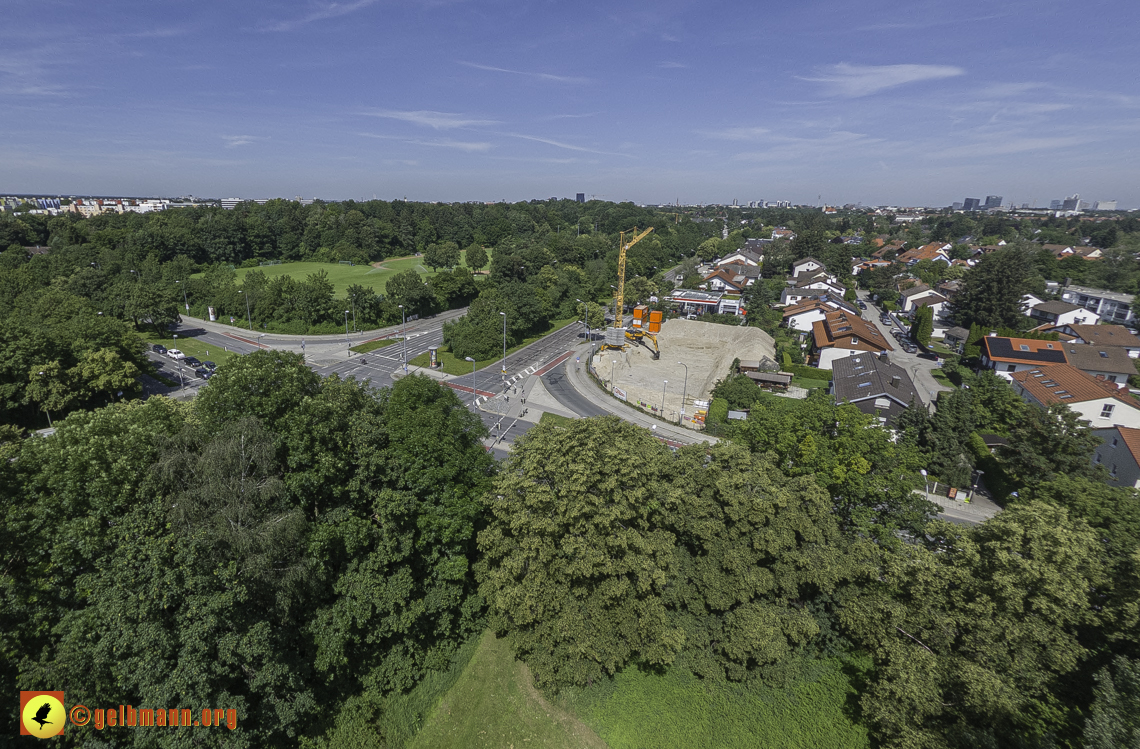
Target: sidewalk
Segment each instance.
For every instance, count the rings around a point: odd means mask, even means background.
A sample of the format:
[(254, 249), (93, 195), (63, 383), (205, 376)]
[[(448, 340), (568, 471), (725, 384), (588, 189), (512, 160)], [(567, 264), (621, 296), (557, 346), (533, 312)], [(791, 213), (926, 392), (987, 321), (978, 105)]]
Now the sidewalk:
[(968, 524), (979, 524), (995, 516), (1001, 512), (1001, 507), (985, 496), (977, 493), (969, 502), (956, 499), (951, 499), (942, 495), (916, 490), (915, 493), (922, 495), (942, 508), (939, 516), (950, 521)]
[[(316, 335), (300, 335), (277, 333), (261, 333), (243, 326), (231, 325), (218, 321), (211, 321), (182, 314), (182, 325), (201, 327), (206, 331), (247, 340), (262, 337), (265, 343), (276, 341), (285, 343), (278, 348), (288, 348), (291, 343), (299, 346), (302, 341), (312, 345), (336, 345), (345, 343), (346, 337), (343, 333)], [(407, 328), (422, 329), (424, 323), (440, 324), (466, 314), (467, 308), (440, 312), (432, 316), (378, 329), (354, 332), (349, 335), (349, 340), (355, 345), (376, 339), (389, 337), (400, 334)]]
[(585, 370), (586, 362), (574, 361), (579, 358), (589, 360), (590, 345), (582, 344), (574, 349), (574, 357), (566, 361), (567, 380), (580, 395), (601, 409), (632, 423), (652, 431), (658, 438), (670, 443), (685, 444), (716, 443), (721, 441), (716, 437), (665, 422), (655, 418), (639, 410), (623, 404), (600, 390)]

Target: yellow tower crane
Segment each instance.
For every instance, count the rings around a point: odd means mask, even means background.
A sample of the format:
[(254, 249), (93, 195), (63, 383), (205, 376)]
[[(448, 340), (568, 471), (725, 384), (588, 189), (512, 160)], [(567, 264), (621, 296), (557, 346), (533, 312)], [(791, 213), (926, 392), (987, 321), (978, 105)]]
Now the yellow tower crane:
[[(645, 305), (639, 305), (634, 311), (634, 321), (629, 331), (623, 328), (623, 315), (625, 271), (627, 253), (630, 248), (654, 230), (652, 226), (641, 232), (636, 227), (630, 232), (622, 232), (620, 238), (620, 246), (618, 262), (618, 283), (614, 296), (615, 305), (614, 328), (607, 330), (606, 341), (602, 349), (623, 349), (627, 343), (627, 339), (636, 343), (643, 343), (643, 337), (648, 336), (654, 343), (653, 352), (655, 358), (659, 357), (656, 341), (656, 334), (660, 329), (663, 315), (659, 312), (650, 313)], [(625, 238), (627, 233), (633, 236), (627, 243)]]

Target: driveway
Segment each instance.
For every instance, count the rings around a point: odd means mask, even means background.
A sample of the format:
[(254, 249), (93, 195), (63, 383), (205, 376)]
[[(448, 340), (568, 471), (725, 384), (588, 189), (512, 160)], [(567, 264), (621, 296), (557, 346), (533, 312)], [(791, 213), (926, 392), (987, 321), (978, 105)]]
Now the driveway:
[(870, 294), (865, 291), (858, 291), (856, 296), (867, 304), (866, 317), (888, 340), (894, 341), (895, 350), (889, 353), (889, 359), (909, 372), (919, 395), (925, 405), (935, 402), (938, 392), (947, 391), (952, 389), (938, 382), (931, 373), (937, 366), (935, 362), (904, 351), (891, 333), (891, 329), (906, 330), (897, 324), (888, 325), (881, 322), (880, 317), (884, 310), (870, 301)]

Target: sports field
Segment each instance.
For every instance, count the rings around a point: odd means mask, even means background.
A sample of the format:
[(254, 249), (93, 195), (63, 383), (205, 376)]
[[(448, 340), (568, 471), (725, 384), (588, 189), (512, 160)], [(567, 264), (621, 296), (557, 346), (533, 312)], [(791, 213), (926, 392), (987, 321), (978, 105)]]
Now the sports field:
[(326, 272), (337, 296), (344, 296), (348, 287), (355, 284), (373, 288), (376, 293), (384, 293), (387, 279), (398, 273), (413, 269), (422, 276), (429, 277), (436, 274), (422, 263), (423, 257), (411, 256), (380, 261), (376, 267), (365, 265), (343, 265), (338, 263), (318, 262), (295, 262), (252, 268), (240, 268), (235, 271), (238, 285), (242, 283), (246, 274), (254, 270), (262, 271), (268, 279), (283, 275), (289, 275), (301, 282), (308, 276), (322, 270)]

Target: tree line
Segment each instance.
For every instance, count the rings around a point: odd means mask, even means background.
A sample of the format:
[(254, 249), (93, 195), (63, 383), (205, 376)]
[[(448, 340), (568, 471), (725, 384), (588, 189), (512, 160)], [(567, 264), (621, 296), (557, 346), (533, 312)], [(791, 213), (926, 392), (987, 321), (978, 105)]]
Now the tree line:
[[(353, 379), (319, 378), (294, 354), (263, 351), (228, 361), (193, 403), (121, 401), (65, 418), (52, 438), (3, 439), (0, 478), (7, 489), (0, 532), (0, 670), (18, 688), (59, 689), (83, 704), (231, 706), (239, 712), (238, 732), (193, 734), (202, 745), (332, 747), (348, 728), (397, 745), (389, 724), (397, 700), (430, 674), (447, 668), (460, 645), (489, 626), (508, 641), (544, 689), (554, 691), (608, 679), (623, 668), (686, 669), (699, 678), (740, 685), (781, 683), (814, 661), (870, 654), (873, 665), (860, 688), (858, 714), (883, 747), (1097, 746), (1140, 726), (1135, 703), (1140, 636), (1140, 494), (1073, 474), (1073, 456), (1045, 449), (1021, 497), (996, 518), (972, 530), (934, 520), (916, 473), (927, 457), (908, 429), (897, 442), (873, 418), (821, 395), (754, 410), (733, 440), (672, 451), (645, 431), (611, 417), (534, 427), (500, 466), (481, 447), (486, 428), (446, 387), (415, 375), (379, 391)], [(138, 730), (115, 740), (149, 747), (152, 735)], [(93, 730), (68, 727), (67, 742), (94, 740)]]

